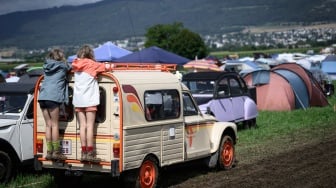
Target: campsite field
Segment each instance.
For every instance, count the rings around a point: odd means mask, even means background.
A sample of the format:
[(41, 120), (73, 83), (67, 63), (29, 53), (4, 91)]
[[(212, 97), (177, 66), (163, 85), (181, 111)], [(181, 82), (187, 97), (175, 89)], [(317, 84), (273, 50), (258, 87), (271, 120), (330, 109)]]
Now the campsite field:
[[(321, 108), (317, 107), (310, 108), (306, 110), (296, 110), (288, 112), (260, 112), (257, 121), (257, 129), (239, 130), (239, 140), (236, 146), (236, 151), (238, 163), (234, 168), (228, 171), (219, 171), (211, 170), (205, 167), (198, 161), (193, 162), (186, 164), (173, 166), (162, 171), (162, 187), (184, 188), (185, 187), (211, 187), (216, 188), (229, 186), (234, 187), (334, 187), (336, 183), (336, 113), (334, 109), (334, 104), (336, 104), (336, 95), (329, 98), (330, 106)], [(57, 187), (54, 182), (52, 177), (45, 172), (37, 173), (32, 170), (28, 170), (7, 185), (0, 185), (0, 187), (32, 187), (37, 188), (52, 187)], [(123, 187), (121, 182), (108, 176), (84, 176), (78, 187)]]

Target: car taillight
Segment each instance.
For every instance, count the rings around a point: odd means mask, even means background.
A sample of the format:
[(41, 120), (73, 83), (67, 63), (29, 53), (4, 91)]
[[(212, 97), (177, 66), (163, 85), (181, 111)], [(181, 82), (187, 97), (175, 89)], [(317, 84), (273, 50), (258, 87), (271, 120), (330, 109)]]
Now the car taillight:
[(120, 156), (120, 144), (118, 143), (114, 143), (113, 146), (113, 157), (115, 158), (119, 158)]
[(36, 144), (37, 152), (39, 153), (43, 153), (43, 139), (37, 139)]
[(113, 92), (116, 93), (118, 92), (118, 88), (117, 87), (113, 87)]

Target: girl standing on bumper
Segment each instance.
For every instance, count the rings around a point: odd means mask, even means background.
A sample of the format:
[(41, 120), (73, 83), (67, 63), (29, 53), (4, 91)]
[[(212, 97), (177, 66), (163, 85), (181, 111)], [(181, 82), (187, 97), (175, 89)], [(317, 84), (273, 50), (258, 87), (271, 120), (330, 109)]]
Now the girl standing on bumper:
[(77, 58), (73, 61), (72, 66), (74, 73), (74, 92), (73, 101), (79, 122), (80, 128), (80, 135), (82, 152), (81, 161), (99, 162), (101, 160), (95, 156), (96, 154), (93, 147), (94, 144), (93, 133), (97, 108), (100, 103), (100, 99), (99, 88), (97, 79), (97, 75), (102, 72), (106, 72), (105, 64), (94, 61), (94, 53), (91, 47), (87, 45), (83, 45), (77, 53)]
[(46, 125), (46, 129), (45, 134), (47, 145), (47, 154), (45, 158), (48, 160), (65, 160), (66, 158), (61, 152), (59, 136), (59, 115), (60, 105), (63, 103), (68, 103), (68, 94), (66, 78), (67, 72), (71, 69), (70, 65), (66, 63), (64, 53), (59, 49), (53, 49), (48, 55), (46, 60), (43, 66), (44, 74), (44, 79), (42, 84), (40, 90), (38, 101), (40, 105)]

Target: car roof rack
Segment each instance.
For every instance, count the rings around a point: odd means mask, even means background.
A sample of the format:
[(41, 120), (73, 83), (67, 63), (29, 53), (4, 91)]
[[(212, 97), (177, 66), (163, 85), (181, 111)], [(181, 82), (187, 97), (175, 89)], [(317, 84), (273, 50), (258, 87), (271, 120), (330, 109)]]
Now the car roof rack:
[(112, 73), (114, 71), (135, 71), (133, 70), (142, 71), (149, 71), (147, 70), (154, 71), (163, 71), (161, 72), (175, 71), (177, 66), (177, 64), (164, 64), (156, 63), (158, 64), (150, 63), (115, 63), (105, 62), (103, 63), (110, 64)]

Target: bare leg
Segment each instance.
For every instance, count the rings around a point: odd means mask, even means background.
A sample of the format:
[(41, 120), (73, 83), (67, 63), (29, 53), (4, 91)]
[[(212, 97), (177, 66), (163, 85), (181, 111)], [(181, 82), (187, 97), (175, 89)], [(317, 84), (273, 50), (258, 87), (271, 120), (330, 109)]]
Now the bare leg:
[(50, 115), (51, 121), (51, 131), (52, 141), (59, 141), (59, 108), (57, 107), (58, 108), (50, 109), (48, 110)]
[(84, 112), (77, 112), (77, 117), (79, 121), (80, 129), (80, 134), (81, 144), (82, 148), (83, 146), (87, 146), (86, 134), (86, 130), (87, 126), (86, 117)]
[(96, 112), (94, 111), (89, 111), (91, 112), (86, 112), (87, 132), (87, 146), (93, 146), (94, 141), (93, 140), (93, 132), (95, 120)]
[(95, 121), (96, 111), (89, 111), (91, 112), (86, 112), (87, 122), (87, 143), (88, 148), (87, 159), (88, 161), (96, 163), (101, 161), (101, 159), (96, 157), (96, 153), (93, 148), (94, 140), (93, 136), (94, 131), (94, 127)]
[(45, 139), (46, 137), (46, 142), (51, 142), (52, 140), (52, 135), (51, 131), (52, 132), (51, 128), (52, 124), (50, 115), (48, 109), (42, 109), (43, 116), (45, 121), (46, 127), (45, 132), (46, 134)]

